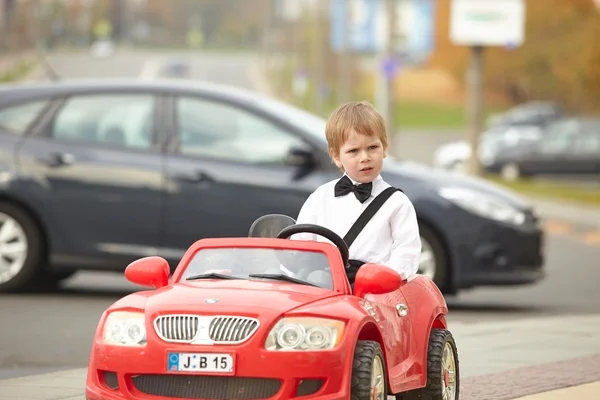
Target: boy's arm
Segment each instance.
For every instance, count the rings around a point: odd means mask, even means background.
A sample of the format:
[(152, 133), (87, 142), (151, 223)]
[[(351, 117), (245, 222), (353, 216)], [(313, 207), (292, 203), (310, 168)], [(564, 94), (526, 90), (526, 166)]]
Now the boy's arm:
[(389, 260), (386, 264), (398, 272), (399, 272), (403, 280), (417, 273), (419, 267), (421, 251), (422, 247), (416, 213), (413, 205), (408, 198), (404, 196), (404, 200), (396, 212), (391, 216), (390, 221), (392, 237), (392, 246)]

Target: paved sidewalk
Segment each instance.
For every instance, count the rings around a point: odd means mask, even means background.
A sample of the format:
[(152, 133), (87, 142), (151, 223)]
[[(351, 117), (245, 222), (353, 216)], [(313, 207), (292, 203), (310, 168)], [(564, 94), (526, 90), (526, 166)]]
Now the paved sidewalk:
[(600, 382), (594, 382), (588, 384), (580, 385), (548, 392), (522, 397), (516, 400), (592, 400), (597, 399), (600, 395)]
[[(534, 319), (478, 323), (453, 323), (450, 327), (458, 346), (461, 380), (461, 400), (509, 400), (546, 391), (549, 400), (566, 393), (569, 399), (588, 399), (571, 393), (586, 393), (590, 386), (575, 386), (600, 381), (600, 315), (589, 315), (547, 317)], [(5, 400), (83, 400), (86, 368), (43, 375), (0, 380), (0, 399)], [(556, 392), (550, 391), (566, 387), (572, 388)], [(534, 400), (547, 399), (539, 396)]]

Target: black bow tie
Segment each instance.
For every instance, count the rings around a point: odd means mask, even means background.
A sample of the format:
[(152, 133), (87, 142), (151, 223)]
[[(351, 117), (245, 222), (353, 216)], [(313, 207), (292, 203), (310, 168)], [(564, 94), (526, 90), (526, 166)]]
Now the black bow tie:
[(372, 188), (372, 182), (357, 185), (353, 185), (352, 181), (345, 174), (335, 185), (335, 197), (343, 196), (351, 192), (353, 192), (358, 200), (363, 204), (370, 196)]

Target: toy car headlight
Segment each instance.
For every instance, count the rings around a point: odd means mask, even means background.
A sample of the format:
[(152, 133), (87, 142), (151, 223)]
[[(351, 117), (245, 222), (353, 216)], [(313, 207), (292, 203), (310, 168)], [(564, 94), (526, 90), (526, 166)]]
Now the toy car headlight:
[(146, 346), (146, 337), (145, 318), (143, 313), (135, 312), (114, 312), (109, 314), (105, 322), (103, 332), (103, 341), (105, 344), (121, 346)]
[(267, 350), (283, 351), (322, 350), (329, 350), (336, 346), (341, 340), (345, 326), (343, 321), (321, 318), (297, 317), (295, 318), (284, 318), (277, 322), (268, 335), (265, 346)]

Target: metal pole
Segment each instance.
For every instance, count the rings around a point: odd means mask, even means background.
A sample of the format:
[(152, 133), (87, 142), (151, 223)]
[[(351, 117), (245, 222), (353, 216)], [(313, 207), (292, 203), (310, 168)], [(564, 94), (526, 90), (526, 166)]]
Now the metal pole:
[(263, 54), (264, 70), (267, 71), (269, 70), (270, 43), (269, 40), (270, 30), (272, 18), (273, 10), (272, 11), (273, 4), (273, 0), (266, 0), (266, 9), (265, 22), (263, 26), (263, 36), (262, 40), (263, 40), (262, 46)]
[(346, 0), (344, 4), (343, 22), (344, 32), (342, 41), (343, 43), (341, 53), (339, 59), (339, 70), (337, 94), (339, 104), (348, 102), (351, 98), (351, 58), (350, 56), (352, 44), (350, 39), (351, 31), (351, 20), (350, 22), (351, 14), (350, 9), (352, 1), (350, 0)]
[[(396, 45), (397, 15), (397, 0), (387, 0), (388, 32), (388, 38), (386, 52), (386, 56), (388, 60), (392, 60), (395, 56)], [(395, 93), (394, 76), (390, 76), (386, 83), (386, 97), (385, 101), (387, 113), (386, 124), (386, 128), (389, 137), (392, 141), (395, 131)]]
[(482, 174), (480, 162), (478, 157), (479, 139), (482, 128), (482, 115), (484, 107), (483, 88), (482, 78), (483, 74), (483, 58), (484, 46), (473, 46), (471, 49), (471, 63), (468, 76), (469, 92), (469, 111), (470, 118), (469, 127), (469, 142), (472, 151), (469, 166), (470, 173), (475, 176), (479, 176)]
[(314, 25), (313, 23), (314, 31), (314, 48), (313, 81), (315, 86), (314, 91), (314, 112), (320, 116), (324, 110), (324, 100), (321, 92), (321, 88), (324, 82), (324, 75), (325, 77), (324, 68), (325, 66), (323, 50), (324, 49), (323, 42), (322, 15), (323, 6), (325, 2), (323, 1), (318, 1), (314, 8)]

